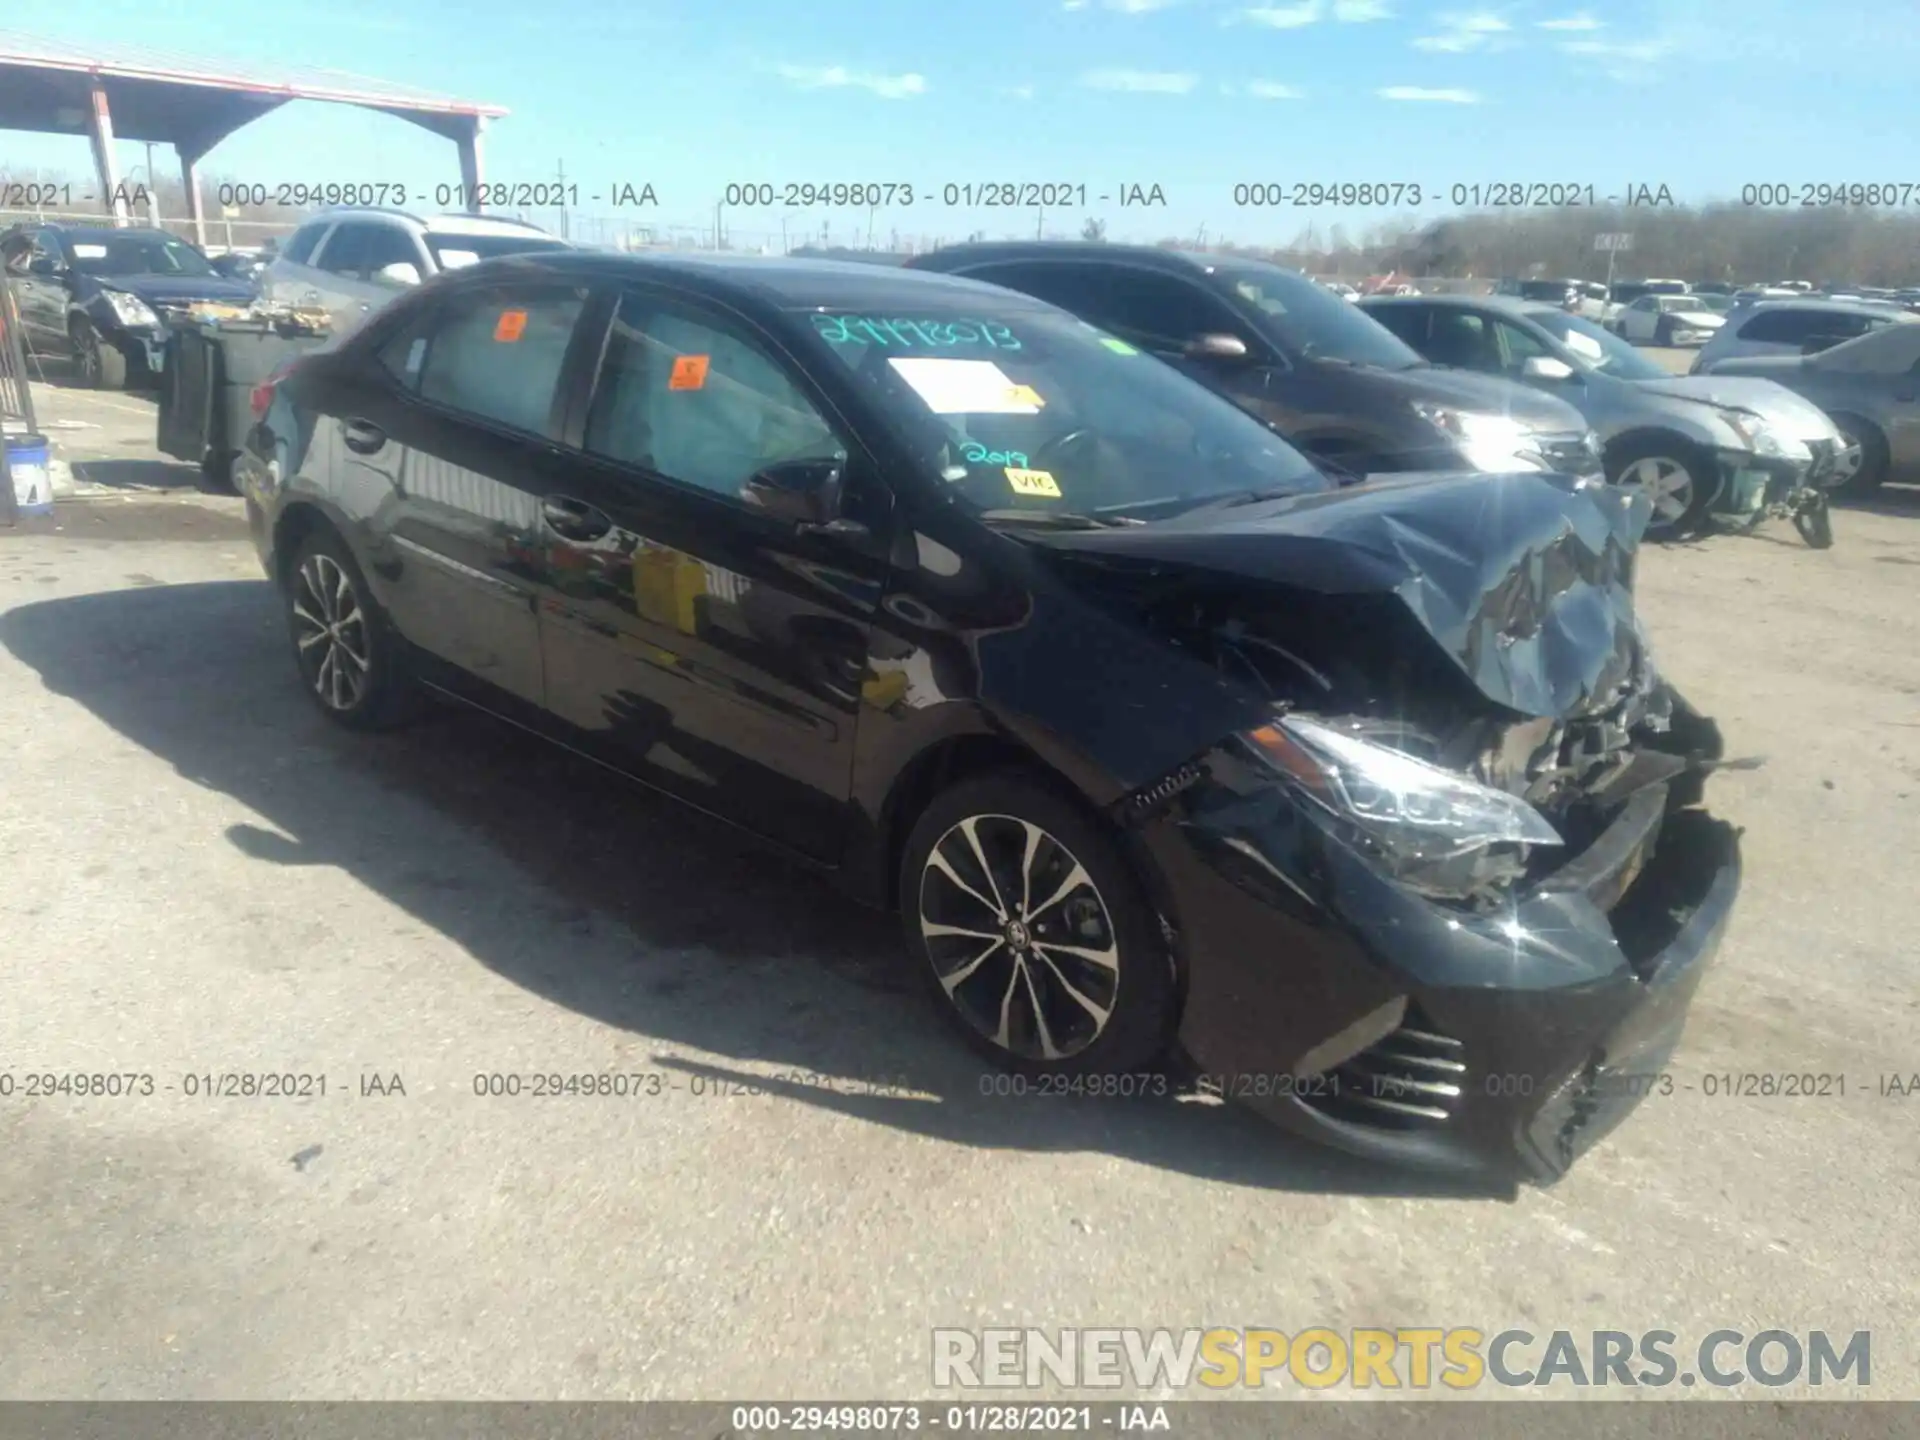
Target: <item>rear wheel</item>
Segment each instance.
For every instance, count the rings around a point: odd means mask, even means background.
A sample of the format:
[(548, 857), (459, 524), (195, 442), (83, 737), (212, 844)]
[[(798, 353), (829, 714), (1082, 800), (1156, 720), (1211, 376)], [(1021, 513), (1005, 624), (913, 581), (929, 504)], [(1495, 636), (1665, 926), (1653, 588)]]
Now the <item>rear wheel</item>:
[(1833, 492), (1851, 498), (1865, 498), (1878, 490), (1886, 479), (1889, 462), (1888, 444), (1877, 428), (1864, 420), (1848, 415), (1834, 415), (1833, 420), (1843, 439), (1837, 462), (1837, 476)]
[(1676, 437), (1657, 436), (1619, 446), (1607, 456), (1607, 475), (1612, 484), (1641, 489), (1653, 503), (1646, 533), (1651, 539), (1674, 539), (1698, 527), (1703, 519), (1717, 487), (1710, 459)]
[(286, 603), (296, 662), (309, 694), (329, 718), (348, 728), (366, 730), (388, 728), (412, 717), (420, 695), (408, 671), (404, 643), (372, 595), (363, 574), (343, 540), (332, 530), (319, 530), (300, 543), (286, 582)]
[(914, 826), (902, 858), (900, 897), (907, 942), (933, 1003), (974, 1047), (1004, 1068), (1032, 1075), (1117, 1073), (1149, 1067), (1165, 1052), (1174, 1025), (1175, 987), (1171, 960), (1157, 917), (1114, 841), (1073, 803), (1037, 782), (1009, 771), (962, 782), (936, 798)]

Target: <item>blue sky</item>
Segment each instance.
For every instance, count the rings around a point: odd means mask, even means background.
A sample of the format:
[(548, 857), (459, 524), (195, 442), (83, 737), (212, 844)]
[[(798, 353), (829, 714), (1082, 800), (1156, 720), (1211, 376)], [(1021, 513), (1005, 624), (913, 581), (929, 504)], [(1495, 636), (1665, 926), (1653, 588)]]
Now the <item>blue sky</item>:
[[(1920, 181), (1911, 140), (1920, 128), (1920, 17), (1910, 0), (1558, 0), (1428, 5), (1396, 0), (746, 0), (539, 0), (280, 0), (274, 7), (156, 6), (149, 0), (77, 0), (31, 11), (36, 36), (75, 44), (95, 37), (272, 69), (294, 64), (327, 67), (510, 108), (486, 138), (489, 180), (551, 180), (561, 164), (589, 197), (622, 180), (656, 187), (655, 225), (709, 226), (728, 182), (908, 182), (923, 199), (874, 218), (877, 237), (1035, 233), (1033, 212), (951, 210), (937, 203), (946, 182), (1049, 181), (1088, 186), (1089, 204), (1042, 217), (1049, 233), (1074, 234), (1088, 212), (1104, 216), (1111, 239), (1199, 238), (1283, 242), (1311, 223), (1361, 231), (1393, 210), (1248, 210), (1232, 203), (1239, 181), (1418, 182), (1424, 189), (1503, 181), (1590, 183), (1610, 195), (1631, 184), (1668, 185), (1682, 200), (1735, 196), (1746, 182)], [(202, 171), (248, 181), (387, 181), (421, 188), (458, 179), (452, 146), (400, 121), (338, 106), (295, 104), (227, 139)], [(89, 171), (83, 140), (0, 133), (0, 165)], [(787, 233), (865, 238), (867, 213), (785, 211)], [(784, 212), (732, 210), (725, 221), (737, 244), (779, 238)], [(1124, 209), (1092, 199), (1130, 184), (1162, 187), (1165, 209)], [(1410, 214), (1432, 220), (1451, 208), (1444, 193)], [(143, 147), (124, 144), (122, 167), (144, 161)]]

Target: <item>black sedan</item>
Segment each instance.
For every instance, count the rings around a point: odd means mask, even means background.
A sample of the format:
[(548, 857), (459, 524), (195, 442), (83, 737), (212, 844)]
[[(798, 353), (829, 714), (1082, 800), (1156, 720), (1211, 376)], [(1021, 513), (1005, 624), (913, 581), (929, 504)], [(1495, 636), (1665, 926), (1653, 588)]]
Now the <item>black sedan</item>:
[(353, 728), (397, 723), (431, 690), (500, 714), (748, 830), (818, 867), (863, 901), (899, 908), (914, 969), (956, 1030), (1002, 1066), (1052, 1078), (1148, 1073), (1175, 1044), (1222, 1090), (1304, 1133), (1374, 1156), (1509, 1179), (1556, 1177), (1654, 1085), (1739, 889), (1736, 834), (1698, 804), (1721, 740), (1654, 670), (1630, 597), (1644, 501), (1552, 473), (1403, 478), (1338, 488), (1269, 429), (1125, 341), (1040, 302), (973, 281), (829, 262), (572, 254), (489, 261), (421, 286), (336, 349), (311, 353), (261, 390), (241, 477), (259, 553), (282, 589), (299, 676), (326, 715)]

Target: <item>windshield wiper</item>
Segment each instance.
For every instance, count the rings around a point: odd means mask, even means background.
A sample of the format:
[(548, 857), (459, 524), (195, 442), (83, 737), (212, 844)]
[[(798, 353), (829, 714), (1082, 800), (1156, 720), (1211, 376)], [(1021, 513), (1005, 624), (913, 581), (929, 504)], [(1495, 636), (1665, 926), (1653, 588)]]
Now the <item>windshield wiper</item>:
[(1137, 518), (1120, 516), (1100, 516), (1068, 511), (1043, 511), (1020, 509), (989, 509), (978, 513), (982, 522), (1030, 526), (1043, 528), (1090, 529), (1135, 526), (1147, 523)]

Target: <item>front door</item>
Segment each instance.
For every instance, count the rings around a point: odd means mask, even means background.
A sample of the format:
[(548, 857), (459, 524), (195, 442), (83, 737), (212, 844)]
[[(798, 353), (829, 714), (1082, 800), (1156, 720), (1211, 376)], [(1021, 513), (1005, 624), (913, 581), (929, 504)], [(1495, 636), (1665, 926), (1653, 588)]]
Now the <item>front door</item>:
[[(619, 297), (591, 401), (577, 422), (581, 455), (562, 492), (546, 497), (542, 538), (546, 592), (540, 614), (550, 708), (592, 751), (648, 782), (824, 863), (839, 859), (856, 721), (868, 675), (869, 633), (884, 581), (889, 498), (823, 399), (774, 342), (743, 319), (674, 294), (635, 288)], [(748, 479), (774, 465), (800, 460), (841, 466), (841, 516), (866, 524), (870, 540), (815, 531), (758, 505)]]

